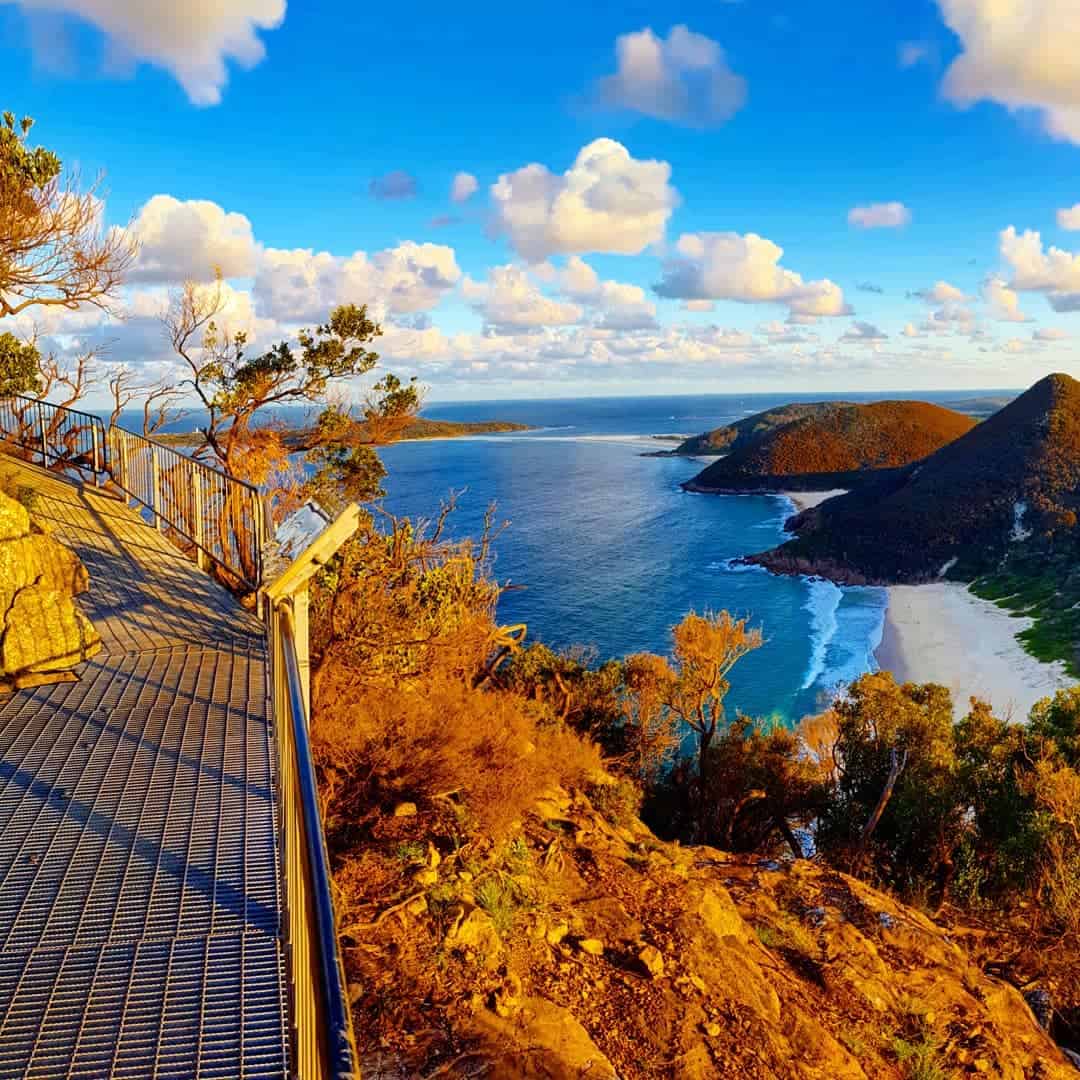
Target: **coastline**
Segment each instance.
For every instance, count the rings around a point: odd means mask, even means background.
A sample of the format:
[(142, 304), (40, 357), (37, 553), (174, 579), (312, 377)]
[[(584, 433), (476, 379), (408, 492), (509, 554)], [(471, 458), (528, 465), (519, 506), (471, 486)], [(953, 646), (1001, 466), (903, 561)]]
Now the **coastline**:
[(1043, 663), (1027, 653), (1015, 635), (1032, 624), (1030, 619), (1014, 615), (992, 603), (977, 597), (961, 584), (944, 582), (922, 585), (890, 586), (882, 640), (874, 655), (881, 669), (892, 671), (898, 682), (935, 682), (951, 689), (957, 714), (962, 716), (972, 695), (988, 700), (997, 715), (1017, 721), (1024, 720), (1035, 702), (1077, 682), (1066, 674), (1063, 662)]
[(777, 494), (790, 500), (799, 512), (815, 507), (831, 498), (848, 493), (846, 489), (833, 489), (825, 491), (778, 491)]

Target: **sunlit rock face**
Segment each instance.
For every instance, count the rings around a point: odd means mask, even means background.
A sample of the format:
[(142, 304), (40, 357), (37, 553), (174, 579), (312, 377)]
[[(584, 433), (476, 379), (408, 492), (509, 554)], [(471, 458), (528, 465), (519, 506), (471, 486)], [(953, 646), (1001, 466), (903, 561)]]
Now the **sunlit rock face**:
[(0, 681), (10, 689), (70, 678), (70, 669), (99, 652), (102, 643), (96, 630), (74, 601), (74, 596), (89, 588), (88, 572), (74, 553), (53, 538), (33, 528), (28, 511), (19, 502), (0, 491)]

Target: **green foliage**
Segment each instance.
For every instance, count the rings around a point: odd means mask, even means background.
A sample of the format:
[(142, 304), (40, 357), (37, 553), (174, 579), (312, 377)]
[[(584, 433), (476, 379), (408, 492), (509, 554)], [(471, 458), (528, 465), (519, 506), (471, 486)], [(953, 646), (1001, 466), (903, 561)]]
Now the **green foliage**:
[(512, 930), (517, 913), (527, 905), (525, 897), (516, 884), (501, 877), (491, 877), (480, 883), (475, 890), (476, 905), (487, 913), (500, 937), (506, 938)]
[(21, 394), (35, 395), (41, 391), (40, 361), (41, 357), (37, 347), (31, 343), (21, 341), (8, 331), (0, 334), (0, 395)]
[(12, 112), (4, 111), (0, 125), (0, 188), (8, 198), (12, 192), (41, 188), (60, 174), (61, 163), (56, 154), (42, 147), (29, 148), (25, 142), (35, 121), (28, 116), (17, 122)]
[(901, 1066), (905, 1080), (951, 1080), (954, 1074), (943, 1061), (942, 1051), (938, 1041), (926, 1034), (912, 1041), (896, 1035), (892, 1042), (892, 1049), (897, 1061)]

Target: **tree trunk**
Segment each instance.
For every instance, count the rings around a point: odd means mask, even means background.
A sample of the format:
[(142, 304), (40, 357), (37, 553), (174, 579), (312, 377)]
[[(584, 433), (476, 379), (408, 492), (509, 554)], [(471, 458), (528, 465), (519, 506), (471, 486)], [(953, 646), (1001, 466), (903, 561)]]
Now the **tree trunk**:
[(856, 868), (861, 867), (867, 844), (878, 824), (891, 798), (898, 780), (907, 763), (909, 751), (905, 749), (902, 755), (898, 755), (894, 747), (890, 752), (891, 758), (890, 771), (884, 787), (873, 812), (861, 831), (856, 851)]
[(777, 811), (773, 814), (775, 822), (792, 852), (796, 860), (804, 858), (804, 853), (802, 847), (797, 838), (792, 831), (787, 821), (782, 812)]

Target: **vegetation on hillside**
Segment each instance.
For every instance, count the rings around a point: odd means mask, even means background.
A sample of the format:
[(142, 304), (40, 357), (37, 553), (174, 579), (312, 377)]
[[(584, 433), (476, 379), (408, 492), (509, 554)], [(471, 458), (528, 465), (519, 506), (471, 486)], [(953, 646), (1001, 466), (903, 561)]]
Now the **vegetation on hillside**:
[[(498, 590), (486, 572), (487, 542), (446, 542), (441, 519), (425, 530), (402, 520), (379, 526), (370, 518), (317, 581), (313, 614), (313, 730), (358, 1033), (367, 1062), (429, 1072), (457, 1060), (505, 1062), (524, 1052), (515, 1028), (549, 1007), (585, 1049), (629, 1078), (658, 1075), (643, 1053), (700, 1055), (705, 1068), (742, 1068), (747, 1045), (724, 1038), (724, 1017), (706, 1013), (693, 1033), (667, 1027), (676, 1011), (656, 967), (703, 984), (704, 1001), (722, 1002), (734, 990), (703, 958), (721, 947), (703, 940), (711, 914), (679, 922), (678, 912), (724, 884), (687, 874), (664, 839), (712, 846), (688, 851), (686, 869), (720, 857), (715, 849), (800, 863), (812, 835), (823, 869), (791, 881), (791, 894), (760, 908), (761, 882), (740, 894), (761, 945), (802, 979), (834, 948), (849, 956), (854, 943), (831, 944), (814, 911), (831, 911), (837, 888), (854, 896), (851, 873), (964, 925), (992, 910), (1018, 918), (1028, 940), (1065, 934), (1064, 957), (1077, 955), (1080, 857), (1073, 837), (1080, 820), (1080, 691), (1041, 704), (1027, 724), (1005, 724), (978, 703), (956, 724), (947, 690), (932, 686), (898, 686), (887, 674), (866, 676), (829, 710), (792, 732), (723, 713), (727, 670), (760, 640), (754, 629), (726, 615), (690, 615), (674, 630), (672, 658), (644, 654), (602, 662), (523, 642), (523, 627), (500, 627), (494, 618)], [(839, 979), (819, 998), (788, 1002), (819, 1017), (839, 1076), (850, 1057), (881, 1076), (904, 1077), (909, 1054), (924, 1054), (944, 1068), (960, 1066), (972, 1044), (948, 1035), (964, 1012), (873, 1028)], [(1063, 1017), (1074, 1018), (1080, 995), (1056, 960), (1046, 962)], [(749, 1038), (775, 1069), (790, 1052), (764, 1019)], [(734, 964), (749, 947), (730, 945)]]
[(838, 408), (846, 406), (846, 402), (819, 402), (815, 403), (794, 403), (760, 412), (726, 425), (692, 437), (681, 443), (671, 454), (689, 456), (731, 453), (759, 440), (764, 436), (798, 419), (826, 415)]
[(849, 486), (863, 481), (867, 472), (897, 468), (926, 457), (974, 427), (972, 418), (926, 402), (888, 401), (864, 405), (842, 405), (793, 420), (738, 448), (707, 467), (687, 485), (696, 490), (749, 490), (773, 487), (780, 481), (793, 489)]

